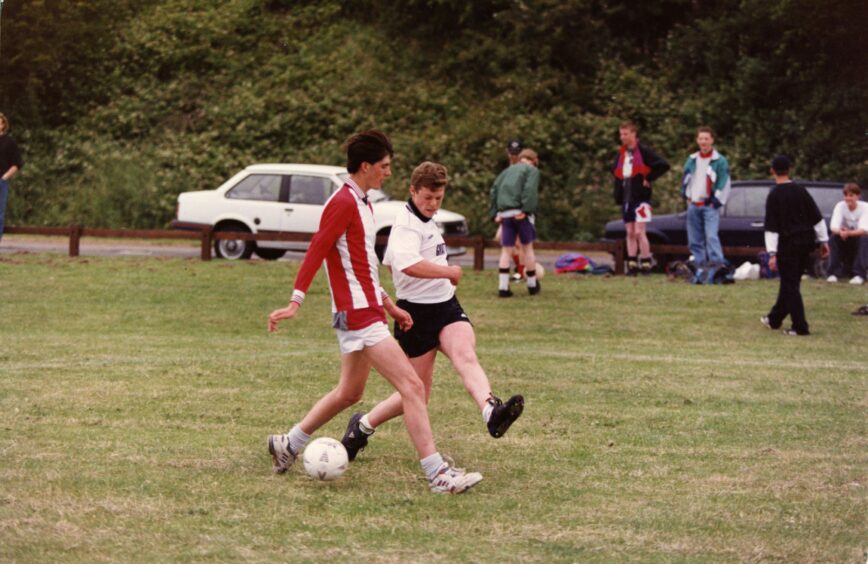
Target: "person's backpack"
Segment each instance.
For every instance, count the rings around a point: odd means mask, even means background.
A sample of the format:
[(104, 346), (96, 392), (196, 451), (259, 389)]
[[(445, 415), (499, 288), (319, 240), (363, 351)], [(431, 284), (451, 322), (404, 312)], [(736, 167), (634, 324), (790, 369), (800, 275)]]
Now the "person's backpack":
[(595, 266), (591, 260), (585, 256), (579, 253), (567, 253), (558, 257), (555, 263), (555, 273), (576, 272), (583, 272), (592, 270)]

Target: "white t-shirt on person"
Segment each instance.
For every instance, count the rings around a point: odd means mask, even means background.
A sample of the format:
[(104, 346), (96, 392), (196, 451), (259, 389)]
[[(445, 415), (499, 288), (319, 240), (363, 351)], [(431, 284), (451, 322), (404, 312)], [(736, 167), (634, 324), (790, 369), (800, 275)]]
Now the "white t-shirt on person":
[(417, 216), (408, 204), (398, 212), (391, 231), (383, 263), (391, 267), (393, 280), (398, 298), (417, 303), (440, 303), (450, 300), (455, 292), (455, 288), (447, 278), (430, 279), (412, 277), (401, 271), (424, 260), (442, 266), (448, 266), (446, 245), (438, 227), (433, 220), (424, 221)]
[(843, 227), (849, 230), (862, 229), (868, 230), (868, 202), (858, 201), (855, 210), (850, 210), (846, 201), (839, 201), (834, 208), (830, 222), (830, 229), (839, 230)]

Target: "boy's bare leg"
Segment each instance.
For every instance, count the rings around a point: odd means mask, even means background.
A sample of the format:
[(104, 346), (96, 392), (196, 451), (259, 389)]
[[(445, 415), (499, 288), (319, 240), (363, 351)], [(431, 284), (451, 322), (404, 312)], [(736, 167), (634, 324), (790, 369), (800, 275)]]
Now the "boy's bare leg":
[(341, 355), (341, 376), (338, 385), (319, 400), (311, 409), (299, 424), (301, 430), (310, 435), (345, 409), (361, 400), (372, 364), (366, 357), (363, 350)]
[[(367, 415), (370, 426), (375, 428), (387, 421), (402, 415), (404, 411), (402, 398), (398, 392), (394, 392), (391, 396), (377, 404)], [(426, 393), (425, 394), (426, 404), (430, 396), (431, 385), (432, 387), (434, 365), (437, 349), (436, 348), (421, 356), (409, 359), (411, 365), (424, 384)]]
[(404, 422), (413, 443), (418, 453), (420, 459), (424, 459), (437, 452), (435, 447), (425, 400), (425, 387), (397, 342), (390, 337), (373, 346), (364, 349), (365, 356), (376, 370), (393, 385), (401, 396), (404, 415)]

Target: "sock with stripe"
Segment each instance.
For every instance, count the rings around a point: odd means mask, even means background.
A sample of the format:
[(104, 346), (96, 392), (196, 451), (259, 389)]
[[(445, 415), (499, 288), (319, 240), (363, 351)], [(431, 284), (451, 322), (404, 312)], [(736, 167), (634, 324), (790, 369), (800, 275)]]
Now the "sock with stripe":
[(509, 289), (510, 268), (499, 268), (499, 289), (504, 291)]

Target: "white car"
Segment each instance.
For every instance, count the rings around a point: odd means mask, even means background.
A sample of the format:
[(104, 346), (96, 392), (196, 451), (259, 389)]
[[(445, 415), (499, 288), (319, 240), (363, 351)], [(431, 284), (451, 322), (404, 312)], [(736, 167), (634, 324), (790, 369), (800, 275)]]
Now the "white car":
[[(184, 192), (179, 195), (175, 221), (170, 225), (176, 229), (190, 229), (199, 230), (210, 227), (217, 231), (233, 231), (255, 233), (296, 232), (313, 233), (317, 231), (324, 204), (333, 192), (342, 186), (349, 175), (344, 167), (302, 164), (258, 164), (249, 166), (232, 177), (215, 190)], [(216, 240), (214, 246), (217, 257), (229, 259), (247, 259), (254, 253), (264, 259), (274, 260), (283, 256), (287, 250), (306, 250), (308, 242)], [(401, 201), (393, 201), (381, 190), (371, 190), (368, 195), (372, 204), (378, 235), (388, 235), (398, 212), (405, 204)], [(433, 218), (444, 235), (467, 235), (466, 217), (441, 208)], [(464, 247), (447, 247), (448, 255), (464, 254)], [(377, 254), (382, 259), (383, 247), (378, 245)]]

